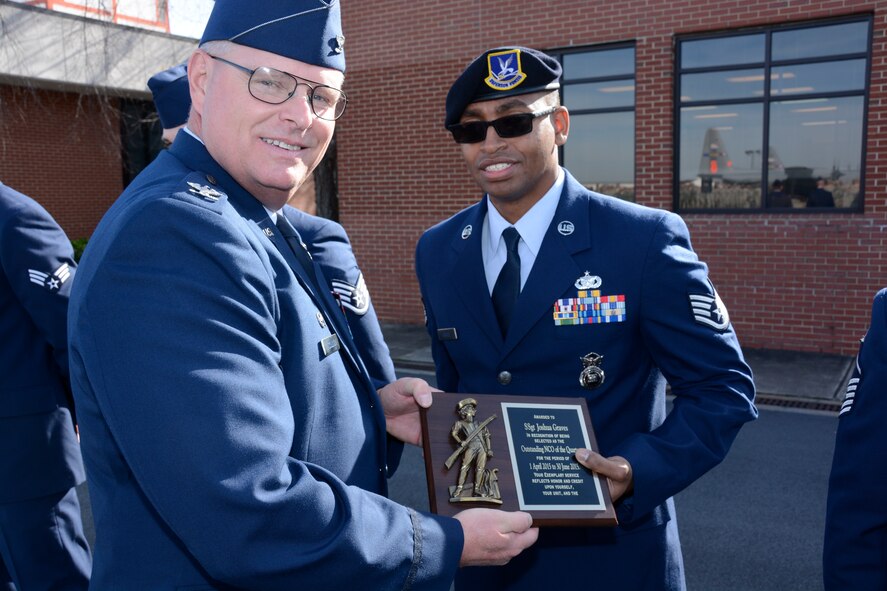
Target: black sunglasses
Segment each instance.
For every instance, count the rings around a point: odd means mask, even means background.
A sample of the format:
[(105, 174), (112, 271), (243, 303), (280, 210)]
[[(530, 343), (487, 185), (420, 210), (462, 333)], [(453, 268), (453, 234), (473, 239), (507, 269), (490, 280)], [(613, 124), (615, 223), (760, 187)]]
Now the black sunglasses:
[(476, 143), (484, 141), (489, 127), (493, 127), (500, 138), (513, 138), (528, 134), (533, 130), (533, 120), (553, 113), (558, 107), (552, 107), (543, 111), (516, 114), (506, 116), (490, 121), (473, 121), (465, 123), (447, 125), (447, 129), (452, 133), (454, 140), (458, 143)]

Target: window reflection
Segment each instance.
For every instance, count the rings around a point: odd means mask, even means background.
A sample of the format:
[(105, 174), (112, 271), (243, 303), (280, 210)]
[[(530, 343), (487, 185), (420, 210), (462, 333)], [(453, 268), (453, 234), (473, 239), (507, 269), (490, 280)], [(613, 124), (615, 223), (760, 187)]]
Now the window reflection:
[(634, 112), (629, 112), (597, 114), (573, 115), (570, 122), (569, 150), (564, 150), (564, 164), (583, 185), (595, 191), (633, 201), (634, 195)]
[(761, 168), (763, 129), (763, 110), (760, 104), (681, 108), (679, 189), (681, 208), (736, 208), (740, 209), (760, 207)]
[(590, 83), (565, 86), (563, 94), (565, 103), (573, 110), (590, 109), (603, 109), (621, 107), (633, 107), (635, 102), (635, 88), (633, 80), (618, 80), (610, 82)]
[(763, 95), (764, 83), (764, 74), (762, 69), (747, 69), (695, 74), (686, 74), (681, 77), (681, 102), (708, 100), (715, 100), (759, 97)]
[(772, 39), (772, 60), (788, 60), (858, 53), (865, 53), (868, 45), (868, 34), (869, 22), (862, 22), (846, 23), (815, 27), (774, 32)]
[[(677, 205), (679, 209), (764, 209), (786, 211), (825, 209), (862, 210), (862, 175), (865, 98), (867, 87), (869, 20), (793, 28), (777, 28), (752, 35), (744, 34), (712, 39), (678, 41), (680, 64), (677, 74), (679, 95)], [(764, 52), (769, 38), (771, 53), (769, 63)], [(830, 56), (855, 56), (851, 59), (836, 59)], [(741, 64), (761, 65), (753, 69)], [(733, 50), (737, 55), (722, 55)]]
[(862, 59), (789, 66), (774, 68), (771, 73), (771, 94), (776, 95), (789, 95), (793, 94), (830, 92), (852, 90), (863, 90), (865, 86), (865, 78), (866, 62)]
[(562, 102), (571, 111), (570, 140), (562, 149), (564, 164), (578, 180), (590, 189), (627, 200), (634, 201), (635, 101), (635, 47), (611, 46), (562, 56), (563, 64)]
[(575, 80), (589, 78), (599, 78), (619, 76), (634, 76), (635, 55), (633, 46), (624, 48), (612, 49), (590, 52), (566, 54), (563, 61), (563, 74), (564, 80)]
[(744, 35), (682, 42), (681, 67), (686, 69), (693, 68), (725, 66), (737, 64), (748, 64), (764, 62), (765, 56), (765, 34)]
[(782, 180), (787, 194), (791, 197), (793, 207), (799, 208), (817, 202), (817, 178), (823, 179), (820, 189), (830, 192), (835, 208), (850, 208), (858, 205), (862, 158), (863, 102), (862, 96), (841, 98), (775, 102), (771, 104), (770, 144), (779, 155), (779, 169), (774, 171), (773, 178)]

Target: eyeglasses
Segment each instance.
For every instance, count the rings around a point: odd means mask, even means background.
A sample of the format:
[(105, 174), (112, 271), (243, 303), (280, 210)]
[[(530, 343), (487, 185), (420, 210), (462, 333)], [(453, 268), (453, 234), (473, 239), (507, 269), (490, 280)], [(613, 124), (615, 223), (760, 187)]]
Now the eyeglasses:
[(517, 114), (505, 116), (491, 121), (474, 121), (457, 124), (452, 124), (446, 127), (452, 133), (454, 140), (458, 143), (476, 143), (484, 141), (489, 127), (493, 127), (500, 138), (513, 138), (528, 134), (533, 130), (533, 120), (553, 113), (558, 107), (552, 107), (543, 111)]
[(307, 86), (306, 99), (311, 107), (312, 111), (318, 118), (331, 121), (340, 118), (344, 112), (347, 102), (344, 92), (333, 87), (313, 82), (273, 68), (262, 66), (253, 70), (220, 57), (208, 54), (212, 58), (249, 74), (248, 89), (251, 95), (258, 100), (270, 104), (280, 104), (291, 98), (295, 93), (299, 86)]

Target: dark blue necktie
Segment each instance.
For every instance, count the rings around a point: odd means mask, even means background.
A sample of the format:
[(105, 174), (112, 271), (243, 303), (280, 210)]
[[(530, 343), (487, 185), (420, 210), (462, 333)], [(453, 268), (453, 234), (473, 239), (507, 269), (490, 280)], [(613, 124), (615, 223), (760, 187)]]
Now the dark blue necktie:
[(311, 288), (316, 291), (322, 287), (319, 283), (311, 256), (308, 252), (303, 243), (299, 234), (282, 213), (278, 213), (276, 225), (283, 236), (305, 272), (311, 284)]
[(507, 259), (498, 276), (492, 294), (492, 301), (502, 335), (506, 335), (518, 296), (520, 292), (521, 273), (518, 246), (521, 236), (513, 226), (505, 229), (502, 235), (505, 241), (507, 252)]

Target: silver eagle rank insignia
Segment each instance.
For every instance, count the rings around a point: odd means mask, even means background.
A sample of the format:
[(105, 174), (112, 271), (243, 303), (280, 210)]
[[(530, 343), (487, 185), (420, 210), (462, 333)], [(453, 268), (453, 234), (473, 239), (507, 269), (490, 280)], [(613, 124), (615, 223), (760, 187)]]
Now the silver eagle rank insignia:
[(189, 192), (203, 197), (206, 201), (213, 202), (217, 202), (222, 195), (221, 192), (206, 185), (202, 185), (192, 182), (187, 182), (187, 185), (190, 187)]

